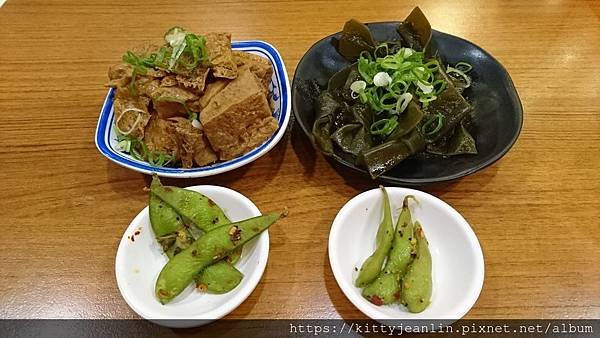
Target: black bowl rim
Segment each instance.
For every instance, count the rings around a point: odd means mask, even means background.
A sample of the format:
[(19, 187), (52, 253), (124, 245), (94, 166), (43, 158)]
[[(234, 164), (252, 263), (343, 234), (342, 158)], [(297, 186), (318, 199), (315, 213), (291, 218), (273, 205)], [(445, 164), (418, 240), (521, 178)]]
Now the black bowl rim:
[[(410, 179), (405, 179), (392, 176), (382, 175), (375, 179), (401, 185), (421, 185), (446, 182), (455, 180), (472, 174), (482, 170), (492, 165), (505, 155), (514, 145), (520, 135), (523, 125), (523, 106), (519, 95), (510, 75), (504, 66), (500, 62), (484, 49), (468, 40), (443, 32), (431, 29), (437, 33), (461, 40), (477, 48), (485, 55), (500, 66), (500, 67), (506, 74), (508, 81), (507, 89), (513, 90), (518, 103), (518, 111), (517, 115), (518, 121), (518, 127), (509, 143), (499, 152), (487, 161), (479, 165), (452, 175), (448, 175), (436, 178)], [(296, 113), (294, 95), (296, 91), (296, 80), (299, 67), (296, 67), (293, 78), (291, 93), (291, 107), (295, 119), (299, 119), (297, 111)], [(346, 167), (364, 174), (370, 177), (369, 173), (364, 169), (358, 167), (351, 163), (336, 157), (327, 157)], [(318, 44), (335, 36), (342, 33), (341, 31), (329, 35), (315, 42), (304, 54), (297, 65), (300, 65), (305, 59), (309, 52), (313, 50)], [(382, 21), (380, 22), (372, 22), (366, 23), (366, 25), (389, 24), (399, 23), (399, 21)], [(311, 131), (308, 131), (302, 123), (298, 123), (306, 135), (312, 143)]]

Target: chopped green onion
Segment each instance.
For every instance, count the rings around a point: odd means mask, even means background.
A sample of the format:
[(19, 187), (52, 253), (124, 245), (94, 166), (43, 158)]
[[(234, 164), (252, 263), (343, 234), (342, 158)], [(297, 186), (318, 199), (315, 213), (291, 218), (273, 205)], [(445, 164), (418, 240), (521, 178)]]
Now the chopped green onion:
[(432, 93), (434, 88), (433, 85), (430, 84), (422, 81), (417, 81), (416, 83), (419, 88), (422, 92), (424, 94), (430, 94)]
[(433, 88), (433, 92), (437, 95), (441, 94), (446, 88), (446, 81), (442, 80), (437, 80), (432, 83)]
[[(440, 113), (437, 113), (430, 118), (423, 124), (421, 129), (423, 133), (427, 136), (430, 136), (440, 131), (443, 126), (444, 115)], [(433, 129), (429, 130), (428, 129), (435, 123), (435, 127)]]
[(437, 71), (439, 68), (439, 64), (437, 60), (434, 60), (429, 62), (425, 64), (424, 63), (424, 67), (431, 71), (432, 72)]
[[(389, 54), (390, 50), (389, 46), (383, 44), (377, 46), (373, 54), (366, 51), (360, 53), (357, 65), (358, 71), (366, 87), (359, 90), (352, 90), (351, 94), (352, 98), (359, 98), (362, 103), (367, 104), (378, 114), (385, 110), (395, 115), (404, 110), (411, 100), (401, 99), (402, 95), (409, 93), (425, 106), (438, 98), (448, 85), (444, 80), (436, 79), (436, 73), (440, 71), (439, 61), (435, 59), (425, 59), (424, 52), (418, 52), (408, 48), (395, 49), (395, 54)], [(453, 72), (450, 66), (449, 74)], [(380, 90), (373, 89), (378, 87)]]
[(447, 67), (446, 73), (450, 75), (451, 74), (455, 73), (456, 74), (464, 80), (465, 84), (464, 88), (466, 88), (470, 87), (471, 83), (471, 80), (469, 76), (467, 75), (462, 71), (452, 67)]
[(126, 139), (119, 141), (116, 146), (117, 149), (121, 151), (128, 152), (130, 152), (131, 146), (131, 141)]
[(367, 83), (364, 81), (358, 80), (360, 81), (354, 81), (350, 86), (351, 91), (357, 93), (359, 93), (365, 90)]
[(389, 48), (387, 43), (383, 43), (379, 45), (375, 48), (375, 49), (373, 53), (374, 56), (377, 57), (378, 53), (379, 50), (385, 48), (385, 53), (383, 54), (388, 55), (389, 53)]
[(411, 93), (403, 93), (399, 98), (396, 105), (396, 113), (401, 114), (407, 108), (409, 104), (412, 100), (413, 96)]
[(462, 62), (455, 63), (457, 64), (453, 67), (455, 68), (465, 73), (465, 74), (471, 71), (473, 67), (472, 66), (472, 65), (466, 62), (460, 61)]
[[(142, 118), (142, 114), (145, 113), (143, 110), (136, 108), (129, 108), (123, 111), (122, 111), (115, 121), (115, 128), (121, 135), (126, 136), (132, 133), (135, 129)], [(125, 114), (126, 113), (130, 111), (133, 111), (138, 113), (136, 119), (128, 131), (124, 131), (119, 128), (118, 124), (119, 122)]]
[(419, 101), (423, 104), (423, 107), (427, 107), (429, 103), (437, 99), (437, 96), (433, 93), (429, 94), (426, 94), (419, 97)]
[(373, 80), (373, 84), (378, 87), (383, 87), (388, 85), (391, 83), (392, 79), (388, 73), (386, 72), (379, 72), (374, 76)]
[(383, 137), (387, 137), (389, 135), (395, 130), (398, 125), (398, 117), (395, 115), (390, 118), (382, 119), (372, 124), (370, 128), (371, 135), (379, 135)]

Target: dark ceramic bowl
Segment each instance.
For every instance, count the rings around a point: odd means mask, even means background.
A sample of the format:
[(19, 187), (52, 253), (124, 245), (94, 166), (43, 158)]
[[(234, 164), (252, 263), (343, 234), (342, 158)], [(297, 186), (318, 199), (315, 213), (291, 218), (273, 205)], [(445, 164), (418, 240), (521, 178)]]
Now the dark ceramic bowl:
[[(477, 144), (479, 154), (446, 157), (410, 158), (378, 178), (382, 181), (398, 185), (418, 186), (454, 180), (476, 172), (492, 164), (506, 154), (518, 138), (522, 126), (523, 116), (523, 109), (518, 95), (510, 76), (502, 65), (483, 49), (466, 40), (441, 32), (433, 31), (432, 42), (436, 44), (443, 61), (448, 64), (454, 64), (460, 61), (469, 62), (472, 66), (473, 85), (465, 91), (464, 96), (474, 105), (472, 132)], [(293, 79), (292, 96), (292, 109), (297, 122), (312, 141), (311, 131), (314, 120), (314, 95), (309, 95), (306, 89), (309, 81), (315, 81), (323, 87), (334, 73), (349, 64), (336, 50), (334, 42), (342, 34), (338, 32), (315, 43), (305, 54), (298, 65)], [(367, 23), (377, 41), (393, 40), (398, 22)], [(330, 159), (346, 167), (369, 175), (367, 171), (344, 159)]]

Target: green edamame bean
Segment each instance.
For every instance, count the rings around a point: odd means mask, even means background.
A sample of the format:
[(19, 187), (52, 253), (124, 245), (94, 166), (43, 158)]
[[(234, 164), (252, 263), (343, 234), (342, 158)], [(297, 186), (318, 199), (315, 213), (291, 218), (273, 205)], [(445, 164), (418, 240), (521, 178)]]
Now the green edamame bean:
[(223, 258), (231, 251), (247, 242), (265, 230), (285, 214), (281, 213), (271, 213), (265, 215), (252, 218), (242, 221), (221, 226), (203, 235), (190, 246), (174, 257), (164, 266), (158, 277), (155, 288), (156, 295), (161, 303), (166, 304), (184, 290), (193, 280), (195, 275), (208, 266)]
[(407, 267), (413, 260), (413, 254), (415, 251), (415, 245), (413, 240), (414, 230), (414, 225), (412, 221), (412, 216), (408, 204), (408, 199), (415, 199), (414, 196), (409, 195), (404, 198), (403, 203), (402, 210), (397, 222), (392, 247), (388, 256), (388, 261), (384, 270), (390, 273), (398, 274), (401, 279), (406, 272)]
[[(189, 227), (184, 225), (182, 218), (175, 210), (156, 195), (150, 192), (150, 196), (149, 207), (151, 224), (157, 239), (170, 259), (177, 254), (188, 247), (204, 233), (195, 226)], [(213, 293), (224, 293), (229, 291), (236, 287), (241, 281), (243, 274), (232, 265), (240, 259), (242, 248), (241, 246), (230, 253), (221, 261), (209, 266), (200, 272), (195, 278), (198, 284), (203, 284), (206, 291)], [(151, 185), (151, 191), (163, 187), (157, 175), (154, 175)], [(215, 226), (211, 223), (200, 226), (205, 229), (211, 229)], [(220, 209), (216, 204), (211, 207)]]
[(400, 298), (400, 282), (397, 274), (393, 274), (382, 271), (373, 282), (366, 286), (362, 291), (362, 295), (372, 303), (379, 306), (392, 303)]
[(374, 253), (365, 260), (360, 269), (355, 285), (359, 287), (364, 287), (376, 279), (380, 271), (392, 244), (394, 230), (393, 225), (389, 200), (387, 193), (384, 187), (380, 186), (384, 196), (383, 205), (383, 218), (379, 226), (376, 238), (376, 245), (377, 247)]
[(402, 301), (409, 311), (414, 313), (421, 312), (429, 305), (432, 292), (432, 261), (426, 237), (420, 224), (416, 221), (414, 235), (416, 242), (416, 256), (413, 261), (409, 266), (407, 271), (402, 281)]
[[(184, 224), (180, 216), (167, 204), (154, 194), (150, 193), (149, 202), (149, 216), (151, 225), (156, 237), (158, 238), (175, 232), (182, 228)], [(155, 180), (153, 180), (151, 186), (155, 185)]]
[(193, 238), (184, 226), (175, 233), (171, 235), (165, 236), (158, 238), (159, 243), (163, 246), (164, 251), (170, 259), (174, 256), (188, 247), (194, 242), (194, 238)]
[(241, 257), (243, 247), (239, 247), (228, 253), (227, 257), (224, 258), (225, 261), (231, 264), (234, 264), (238, 262)]
[(185, 221), (194, 225), (203, 231), (208, 232), (217, 227), (230, 223), (229, 219), (225, 215), (223, 211), (209, 198), (197, 192), (177, 187), (167, 187), (160, 185), (151, 185), (151, 193), (158, 197), (167, 204), (173, 208), (176, 213), (182, 216)]
[(241, 281), (243, 277), (242, 273), (233, 267), (227, 262), (223, 260), (209, 266), (200, 273), (194, 277), (197, 287), (201, 289), (205, 289), (210, 292), (220, 294), (228, 292), (235, 288)]
[(363, 289), (362, 295), (374, 304), (377, 305), (389, 304), (400, 300), (400, 280), (403, 276), (407, 267), (412, 260), (411, 253), (414, 253), (415, 246), (411, 243), (413, 235), (413, 226), (411, 214), (408, 205), (408, 199), (414, 196), (407, 196), (404, 198), (402, 210), (399, 216), (395, 229), (393, 242), (383, 271), (379, 273), (377, 279)]

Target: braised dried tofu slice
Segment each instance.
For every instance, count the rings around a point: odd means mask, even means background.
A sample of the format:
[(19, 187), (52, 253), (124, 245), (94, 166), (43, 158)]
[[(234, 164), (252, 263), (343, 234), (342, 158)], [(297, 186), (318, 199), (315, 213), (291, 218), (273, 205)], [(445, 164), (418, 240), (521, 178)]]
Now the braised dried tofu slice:
[(176, 86), (180, 83), (177, 80), (175, 75), (167, 75), (160, 80), (160, 86), (163, 87), (171, 87)]
[(155, 115), (153, 115), (145, 129), (144, 142), (150, 150), (160, 152), (178, 157), (178, 144), (175, 132), (175, 123), (171, 121), (162, 119)]
[(237, 78), (229, 83), (226, 87), (214, 96), (200, 115), (201, 120), (204, 131), (212, 147), (218, 153), (220, 160), (229, 160), (249, 151), (262, 143), (277, 130), (277, 122), (272, 116), (272, 112), (265, 94), (253, 73), (246, 69), (239, 73)]
[(132, 74), (132, 67), (128, 64), (124, 63), (121, 63), (110, 66), (108, 72), (109, 81), (107, 85), (110, 87), (123, 87), (129, 84)]
[(238, 74), (237, 67), (233, 59), (231, 47), (231, 34), (227, 33), (210, 33), (205, 36), (207, 50), (211, 66), (213, 76), (217, 78), (225, 78), (232, 79), (236, 78)]
[(203, 67), (197, 67), (189, 73), (191, 74), (180, 74), (176, 75), (176, 80), (182, 85), (187, 88), (189, 88), (197, 94), (201, 94), (205, 89), (207, 78), (211, 69)]
[(163, 119), (174, 117), (186, 117), (188, 114), (188, 110), (186, 104), (197, 100), (198, 96), (188, 90), (175, 86), (166, 87), (161, 85), (151, 94), (154, 109), (155, 109), (159, 117)]
[(175, 129), (178, 138), (180, 153), (180, 157), (184, 168), (189, 168), (193, 167), (194, 161), (198, 166), (202, 166), (216, 162), (217, 157), (208, 142), (201, 129), (194, 127), (189, 119), (182, 118), (171, 119), (176, 122)]
[(153, 94), (161, 85), (161, 81), (158, 79), (146, 76), (137, 76), (135, 84), (136, 90), (136, 94), (141, 97), (145, 97), (150, 98)]
[(210, 83), (206, 86), (204, 94), (200, 97), (199, 102), (199, 106), (202, 108), (206, 107), (211, 99), (228, 85), (231, 80), (225, 79), (218, 79), (215, 81)]
[(144, 135), (144, 129), (150, 119), (150, 115), (144, 101), (139, 97), (131, 96), (126, 88), (117, 88), (117, 92), (113, 104), (115, 120), (115, 125), (121, 134), (137, 138), (142, 138)]
[(246, 67), (259, 78), (266, 90), (268, 90), (271, 80), (273, 73), (273, 69), (271, 64), (269, 60), (265, 58), (258, 55), (242, 51), (234, 50), (233, 55), (234, 60), (238, 68)]

